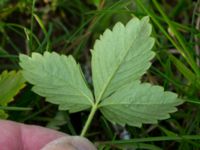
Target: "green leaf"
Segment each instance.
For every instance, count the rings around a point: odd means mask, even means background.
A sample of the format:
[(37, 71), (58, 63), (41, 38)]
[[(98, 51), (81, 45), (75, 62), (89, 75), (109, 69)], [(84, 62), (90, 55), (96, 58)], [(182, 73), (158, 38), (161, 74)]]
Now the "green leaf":
[(0, 118), (2, 119), (6, 119), (8, 116), (7, 112), (6, 114), (5, 111), (1, 110), (0, 110)]
[(146, 71), (150, 66), (150, 60), (153, 58), (154, 54), (151, 50), (154, 44), (154, 39), (150, 36), (152, 28), (149, 22), (149, 17), (145, 17), (140, 20), (138, 18), (134, 18), (127, 23), (125, 27), (122, 23), (117, 23), (114, 27), (112, 31), (108, 29), (104, 32), (100, 39), (96, 41), (92, 53), (92, 70), (93, 80), (95, 92), (95, 96), (98, 101), (107, 97), (113, 93), (122, 86), (136, 80), (140, 79), (141, 77)]
[(24, 78), (22, 76), (21, 72), (17, 72), (13, 71), (9, 72), (5, 71), (0, 75), (0, 105), (5, 106), (10, 102), (12, 101), (14, 96), (25, 86), (24, 82), (25, 82)]
[(150, 84), (146, 83), (142, 83), (142, 85), (138, 80), (137, 82), (131, 83), (120, 89), (111, 96), (101, 102), (100, 106), (99, 106), (101, 111), (106, 118), (112, 122), (118, 124), (123, 125), (127, 124), (133, 126), (141, 127), (142, 123), (157, 123), (157, 120), (161, 120), (169, 118), (169, 113), (172, 113), (178, 110), (176, 108), (175, 106), (179, 105), (184, 102), (183, 101), (179, 99), (175, 93), (169, 92), (164, 92), (162, 87), (158, 86), (154, 86)]
[(99, 7), (99, 6), (101, 2), (101, 0), (89, 0), (89, 2), (93, 4), (97, 7)]
[(26, 80), (34, 85), (33, 91), (38, 94), (45, 97), (47, 101), (59, 105), (59, 110), (68, 110), (71, 112), (75, 112), (83, 110), (88, 108), (93, 105), (93, 97), (91, 92), (87, 86), (81, 70), (79, 65), (77, 64), (72, 56), (59, 55), (54, 52), (52, 53), (46, 52), (42, 55), (37, 53), (32, 53), (31, 57), (21, 54), (20, 57), (20, 65), (23, 69), (23, 74)]
[(53, 118), (52, 118), (51, 122), (50, 120), (46, 126), (47, 127), (55, 130), (59, 130), (60, 128), (60, 126), (62, 126), (66, 124), (67, 124), (67, 119), (66, 121), (67, 115), (65, 111), (64, 112), (60, 111), (59, 111), (55, 114), (57, 115)]
[[(25, 81), (21, 73), (22, 72), (17, 72), (13, 71), (9, 72), (8, 71), (4, 71), (0, 76), (0, 106), (7, 106), (8, 103), (12, 101), (13, 101), (13, 97), (17, 94), (18, 94), (21, 89), (24, 88), (25, 84), (24, 83)], [(2, 110), (0, 110), (0, 118), (7, 118), (8, 115)]]
[(187, 66), (174, 56), (171, 54), (169, 54), (169, 58), (171, 59), (173, 63), (183, 76), (191, 83), (197, 86), (198, 87), (200, 87), (200, 81), (198, 77), (198, 76), (195, 75)]

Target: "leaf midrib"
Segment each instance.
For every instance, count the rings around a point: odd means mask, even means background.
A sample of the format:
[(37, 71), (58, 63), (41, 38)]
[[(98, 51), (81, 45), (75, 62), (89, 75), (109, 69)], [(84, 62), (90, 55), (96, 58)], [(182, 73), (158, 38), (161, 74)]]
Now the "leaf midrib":
[[(116, 73), (119, 69), (122, 64), (122, 63), (126, 57), (130, 49), (135, 41), (135, 39), (139, 36), (137, 35), (134, 39), (132, 43), (130, 44), (129, 48), (127, 48), (125, 55), (122, 57), (123, 59), (122, 58), (119, 64), (116, 68), (111, 76), (108, 81), (107, 84), (106, 83), (102, 91), (97, 99), (97, 103), (99, 103), (102, 97), (109, 85)], [(123, 25), (125, 29), (126, 31), (126, 26)], [(141, 31), (141, 27), (140, 30), (138, 33), (142, 32)]]
[[(93, 105), (93, 100), (89, 98), (91, 97), (89, 97), (79, 89), (75, 88), (74, 87), (70, 82), (67, 86), (69, 85), (75, 89), (76, 90), (80, 92), (83, 96), (84, 98), (85, 96), (87, 100), (88, 99), (91, 104)], [(51, 76), (52, 78), (56, 78), (62, 82), (63, 80), (64, 83), (69, 83), (67, 81), (57, 76), (51, 74), (44, 70), (43, 69), (43, 73), (44, 71), (47, 76)], [(36, 74), (38, 74), (32, 71), (29, 71), (31, 73)], [(27, 69), (27, 71), (28, 71), (28, 70)], [(86, 83), (85, 82), (85, 84), (86, 84)], [(66, 85), (67, 84), (65, 84), (65, 85)]]

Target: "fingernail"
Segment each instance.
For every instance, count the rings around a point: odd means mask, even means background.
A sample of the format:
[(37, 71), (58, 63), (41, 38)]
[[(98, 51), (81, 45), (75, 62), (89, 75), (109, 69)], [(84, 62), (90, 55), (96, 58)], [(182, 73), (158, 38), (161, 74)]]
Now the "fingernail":
[(79, 136), (65, 136), (67, 137), (62, 137), (57, 139), (53, 141), (52, 141), (43, 147), (41, 150), (97, 150), (93, 144), (87, 139)]
[(72, 145), (74, 145), (75, 146), (77, 150), (97, 150), (97, 148), (93, 145), (95, 144), (93, 144), (87, 139), (83, 137), (77, 136), (72, 136)]

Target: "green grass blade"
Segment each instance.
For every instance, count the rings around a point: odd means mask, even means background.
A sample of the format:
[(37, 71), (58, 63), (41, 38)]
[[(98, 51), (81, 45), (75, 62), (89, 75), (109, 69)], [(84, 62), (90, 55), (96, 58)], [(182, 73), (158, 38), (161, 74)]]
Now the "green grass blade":
[(191, 67), (198, 76), (200, 76), (200, 72), (199, 68), (195, 62), (193, 57), (192, 56), (190, 52), (192, 50), (184, 43), (187, 43), (180, 33), (178, 31), (173, 25), (168, 17), (162, 9), (156, 0), (153, 0), (153, 2), (157, 9), (160, 13), (165, 21), (166, 22), (173, 33), (174, 35), (177, 39), (182, 48), (176, 50), (179, 50), (179, 53), (180, 51), (182, 55), (186, 60)]

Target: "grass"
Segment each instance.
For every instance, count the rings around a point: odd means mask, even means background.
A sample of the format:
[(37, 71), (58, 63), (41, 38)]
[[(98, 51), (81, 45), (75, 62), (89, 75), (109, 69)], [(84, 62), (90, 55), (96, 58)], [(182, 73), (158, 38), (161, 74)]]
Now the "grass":
[[(151, 22), (153, 25), (153, 36), (156, 37), (156, 44), (154, 48), (156, 55), (151, 68), (143, 80), (164, 86), (166, 90), (176, 91), (180, 97), (185, 99), (186, 103), (180, 107), (178, 112), (172, 115), (170, 119), (159, 122), (159, 125), (145, 125), (140, 129), (127, 126), (123, 128), (122, 127), (114, 126), (98, 113), (97, 114), (87, 135), (87, 137), (97, 144), (99, 149), (124, 149), (128, 147), (138, 149), (157, 149), (198, 150), (200, 146), (199, 142), (200, 138), (199, 134), (200, 114), (200, 71), (199, 66), (200, 40), (200, 26), (199, 22), (200, 18), (200, 1), (184, 0), (169, 1), (145, 0), (122, 0), (118, 1), (110, 0), (101, 0), (98, 4), (93, 0), (84, 1), (76, 0), (64, 0), (40, 1), (36, 0), (30, 1), (22, 0), (15, 2), (8, 0), (0, 1), (0, 73), (4, 70), (18, 70), (18, 53), (24, 53), (29, 54), (32, 52), (56, 51), (64, 54), (71, 54), (80, 62), (89, 83), (91, 83), (91, 77), (89, 59), (90, 61), (90, 53), (89, 48), (93, 45), (94, 41), (106, 28), (111, 27), (118, 21), (126, 22), (133, 16), (141, 17), (146, 15), (150, 16)], [(44, 102), (42, 97), (40, 97), (31, 91), (31, 86), (27, 84), (26, 88), (15, 97), (15, 101), (4, 107), (0, 107), (0, 109), (5, 109), (9, 115), (8, 119), (31, 124), (36, 124), (58, 129), (73, 135), (80, 132), (87, 118), (88, 112), (71, 114), (57, 110), (57, 106)], [(125, 141), (120, 135), (124, 129), (128, 131), (130, 139)]]

